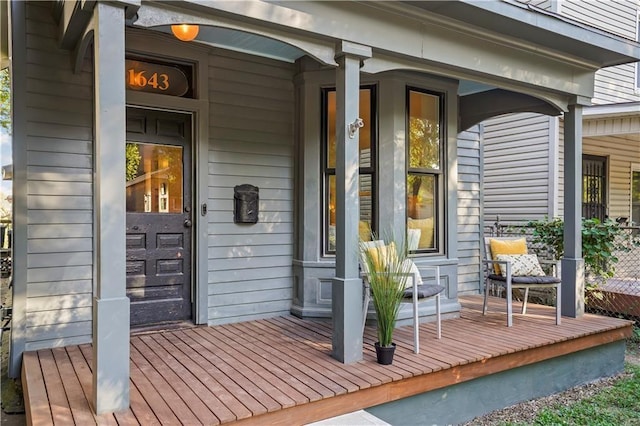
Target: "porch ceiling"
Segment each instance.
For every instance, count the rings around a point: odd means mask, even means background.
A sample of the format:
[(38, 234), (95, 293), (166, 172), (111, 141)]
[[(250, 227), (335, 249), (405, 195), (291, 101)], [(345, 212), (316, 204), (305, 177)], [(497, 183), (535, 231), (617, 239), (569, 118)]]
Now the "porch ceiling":
[[(198, 38), (198, 42), (211, 46), (255, 55), (292, 63), (306, 54), (303, 50), (286, 43), (266, 37), (232, 29), (208, 26), (201, 26)], [(153, 29), (171, 35), (171, 27), (167, 25), (156, 27)]]
[[(467, 100), (486, 105), (497, 100), (505, 101), (503, 108), (493, 115), (522, 111), (531, 111), (557, 115), (573, 102), (587, 103), (593, 95), (594, 73), (598, 68), (640, 60), (640, 44), (578, 23), (555, 14), (510, 0), (490, 2), (473, 0), (416, 2), (412, 1), (390, 2), (214, 2), (191, 0), (178, 3), (144, 2), (131, 25), (169, 33), (170, 23), (192, 23), (201, 25), (201, 33), (196, 42), (291, 62), (307, 54), (325, 65), (335, 66), (335, 46), (338, 41), (345, 40), (371, 47), (375, 54), (365, 62), (362, 72), (375, 73), (392, 70), (411, 70), (456, 79), (461, 82), (460, 96), (475, 95)], [(461, 128), (478, 121), (469, 114)]]

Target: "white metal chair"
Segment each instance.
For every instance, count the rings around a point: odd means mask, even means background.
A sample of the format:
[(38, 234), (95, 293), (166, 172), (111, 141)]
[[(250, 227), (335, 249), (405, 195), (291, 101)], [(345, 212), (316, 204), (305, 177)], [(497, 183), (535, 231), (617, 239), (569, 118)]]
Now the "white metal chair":
[[(513, 274), (513, 268), (512, 261), (506, 260), (500, 260), (492, 254), (490, 241), (495, 237), (485, 237), (485, 253), (486, 259), (483, 261), (484, 265), (485, 287), (483, 309), (483, 315), (487, 314), (488, 297), (490, 282), (506, 288), (507, 317), (507, 324), (510, 328), (513, 324), (512, 313), (512, 290), (515, 288), (525, 290), (521, 314), (526, 314), (527, 303), (530, 288), (554, 288), (556, 292), (556, 324), (561, 324), (561, 279), (555, 276), (543, 275), (519, 276)], [(505, 269), (505, 273), (496, 273), (495, 265)], [(515, 240), (515, 238), (496, 238), (504, 241)]]
[[(419, 353), (419, 303), (435, 297), (436, 309), (436, 330), (437, 338), (441, 339), (441, 320), (440, 295), (445, 288), (439, 284), (440, 280), (440, 270), (439, 266), (429, 266), (423, 267), (424, 270), (434, 270), (434, 280), (435, 284), (424, 284), (420, 272), (415, 264), (409, 259), (407, 259), (406, 275), (411, 278), (411, 285), (405, 289), (403, 303), (412, 303), (413, 309), (414, 347), (414, 353)], [(363, 314), (362, 328), (364, 332), (369, 306), (371, 299), (371, 291), (367, 277), (371, 273), (366, 266), (365, 262), (361, 262), (364, 289)], [(371, 241), (370, 247), (378, 247), (385, 244), (381, 240)]]

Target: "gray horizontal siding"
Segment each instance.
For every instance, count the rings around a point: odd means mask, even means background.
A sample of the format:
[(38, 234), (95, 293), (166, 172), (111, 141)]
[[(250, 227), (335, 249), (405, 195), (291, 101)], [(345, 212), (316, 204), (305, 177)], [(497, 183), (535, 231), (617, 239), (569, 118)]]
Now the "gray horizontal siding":
[(521, 222), (541, 218), (549, 213), (549, 117), (541, 115), (529, 113), (525, 114), (511, 114), (484, 121), (483, 146), (484, 172), (483, 176), (484, 200), (484, 217), (485, 225), (491, 225), (499, 214), (501, 221), (508, 223)]
[(93, 272), (92, 175), (92, 91), (93, 81), (89, 62), (82, 73), (72, 74), (70, 53), (57, 48), (58, 27), (53, 21), (50, 3), (32, 2), (27, 5), (27, 92), (25, 96), (27, 107), (27, 137), (25, 141), (27, 152), (27, 239), (26, 312), (25, 348), (29, 350), (67, 344), (88, 342), (91, 338), (92, 277)]
[[(293, 123), (294, 116), (293, 65), (234, 53), (217, 52), (210, 57), (209, 70), (210, 128), (208, 193), (209, 201), (208, 228), (209, 240), (208, 259), (209, 281), (208, 312), (210, 324), (243, 321), (289, 313), (292, 299), (293, 217)], [(259, 223), (248, 225), (233, 223), (233, 186), (247, 183), (260, 187)]]
[(479, 127), (475, 127), (458, 135), (457, 149), (458, 165), (458, 203), (457, 207), (458, 219), (457, 233), (458, 239), (458, 278), (458, 295), (477, 294), (480, 288), (480, 225), (481, 211), (480, 200), (481, 182), (480, 145)]
[[(602, 29), (608, 32), (633, 40), (637, 40), (637, 22), (640, 5), (637, 1), (570, 0), (564, 0), (560, 3), (560, 10), (562, 14), (576, 20)], [(636, 90), (635, 77), (635, 64), (626, 64), (618, 66), (605, 68), (596, 72), (594, 103), (598, 104), (636, 101), (640, 100), (640, 93)]]

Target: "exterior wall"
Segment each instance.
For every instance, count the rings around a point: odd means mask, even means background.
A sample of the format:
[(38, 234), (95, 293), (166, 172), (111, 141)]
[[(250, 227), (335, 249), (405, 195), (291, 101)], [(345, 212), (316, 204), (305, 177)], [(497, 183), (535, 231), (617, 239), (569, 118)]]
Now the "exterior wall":
[(550, 131), (550, 117), (538, 114), (522, 113), (502, 116), (485, 121), (483, 125), (484, 209), (484, 224), (488, 226), (494, 223), (498, 214), (502, 223), (520, 223), (525, 221), (539, 219), (551, 214), (549, 200), (551, 191), (550, 186), (553, 171), (550, 160), (554, 144)]
[[(640, 153), (638, 150), (638, 141), (614, 136), (605, 136), (601, 137), (587, 137), (583, 138), (583, 153), (607, 157), (607, 178), (608, 182), (607, 195), (607, 215), (613, 219), (621, 216), (626, 217), (630, 217), (631, 207), (631, 163), (640, 163)], [(609, 146), (615, 146), (615, 149), (610, 149)]]
[[(538, 126), (531, 128), (531, 115), (520, 114), (501, 117), (485, 121), (484, 146), (485, 165), (484, 182), (484, 225), (491, 225), (499, 213), (502, 223), (518, 222), (550, 216), (563, 216), (564, 160), (562, 121), (557, 118), (540, 116)], [(637, 127), (636, 123), (640, 118), (636, 117), (591, 119), (585, 116), (584, 125), (583, 153), (609, 156), (609, 180), (608, 197), (610, 217), (628, 216), (630, 209), (630, 163), (638, 163), (637, 143)], [(637, 1), (604, 2), (595, 0), (564, 0), (548, 5), (543, 2), (537, 6), (557, 8), (559, 13), (578, 21), (633, 40), (637, 40), (637, 22), (640, 5)], [(636, 64), (604, 68), (596, 73), (594, 104), (608, 104), (640, 101), (640, 92), (636, 87)], [(520, 157), (514, 156), (513, 147), (498, 142), (504, 142), (506, 127), (520, 126), (521, 140), (526, 142)], [(543, 124), (547, 126), (547, 136), (544, 136)]]
[[(640, 116), (619, 117), (590, 119), (585, 120), (583, 126), (583, 153), (607, 157), (607, 215), (613, 219), (620, 217), (630, 217), (631, 211), (631, 170), (632, 164), (640, 164), (640, 152), (638, 148), (640, 140)], [(563, 199), (564, 189), (563, 165), (564, 157), (564, 144), (560, 142), (559, 159), (559, 205), (558, 216), (562, 217), (564, 213)], [(560, 140), (563, 141), (563, 123), (560, 119)]]
[[(633, 40), (637, 40), (638, 13), (640, 5), (636, 0), (616, 1), (582, 0), (563, 0), (560, 4), (560, 14), (576, 20), (600, 28), (608, 32)], [(627, 64), (619, 66), (611, 67), (600, 70), (596, 73), (594, 104), (604, 104), (624, 102), (640, 101), (640, 92), (637, 88), (635, 81), (636, 75), (636, 64)]]
[(70, 66), (70, 53), (57, 48), (57, 26), (52, 17), (51, 3), (31, 2), (26, 4), (27, 24), (27, 51), (26, 116), (26, 140), (19, 142), (26, 144), (26, 193), (27, 209), (27, 276), (15, 276), (15, 286), (26, 290), (25, 350), (89, 342), (91, 338), (93, 254), (92, 171), (92, 109), (93, 80), (90, 61), (85, 62), (82, 72), (74, 76)]
[[(293, 64), (225, 51), (216, 51), (210, 56), (209, 69), (209, 175), (208, 252), (209, 274), (209, 324), (243, 321), (289, 313), (292, 298), (293, 220), (293, 140), (294, 118)], [(255, 224), (233, 224), (233, 186), (246, 183), (259, 187), (260, 207), (259, 221)]]
[[(224, 51), (215, 51), (210, 55), (209, 74), (210, 100), (209, 180), (208, 279), (208, 318), (210, 324), (245, 320), (288, 313), (292, 299), (293, 204), (293, 65)], [(89, 342), (92, 336), (93, 217), (92, 200), (93, 159), (92, 154), (92, 109), (93, 84), (91, 60), (87, 60), (80, 75), (72, 74), (70, 53), (57, 48), (57, 27), (48, 4), (43, 2), (27, 3), (27, 43), (28, 47), (26, 167), (27, 171), (26, 200), (28, 212), (27, 272), (23, 282), (16, 276), (16, 285), (26, 288), (24, 350)], [(250, 182), (260, 188), (260, 223), (253, 225), (237, 225), (233, 223), (233, 186)]]
[(476, 294), (480, 289), (480, 281), (481, 239), (480, 234), (482, 226), (480, 221), (481, 215), (481, 174), (482, 166), (480, 152), (481, 147), (480, 130), (477, 126), (458, 135), (458, 230), (457, 234), (458, 242), (458, 294), (462, 295), (469, 294)]
[[(463, 219), (456, 219), (460, 209), (457, 199), (460, 179), (475, 180), (466, 176), (477, 172), (477, 158), (475, 162), (476, 170), (472, 167), (460, 178), (456, 166), (459, 149), (454, 118), (457, 114), (455, 98), (457, 87), (449, 81), (430, 77), (391, 72), (370, 77), (363, 77), (361, 84), (377, 84), (378, 123), (377, 168), (377, 225), (382, 235), (402, 235), (406, 230), (406, 157), (405, 151), (406, 117), (406, 86), (442, 92), (447, 100), (447, 149), (448, 172), (442, 187), (448, 196), (443, 202), (441, 214), (449, 220), (441, 220), (442, 253), (418, 254), (411, 257), (418, 267), (440, 265), (441, 284), (447, 288), (442, 299), (442, 313), (456, 314), (459, 310), (457, 296), (460, 286), (458, 274), (458, 232), (464, 227), (468, 240), (465, 262), (473, 260), (473, 238), (478, 239), (478, 203), (468, 202), (472, 206)], [(296, 193), (298, 236), (294, 268), (295, 280), (292, 313), (304, 317), (330, 317), (332, 280), (334, 276), (335, 256), (322, 254), (322, 202), (321, 163), (321, 87), (335, 86), (335, 72), (316, 69), (313, 65), (301, 64), (301, 72), (297, 77), (301, 118), (297, 158), (297, 178), (300, 185)], [(399, 316), (400, 322), (412, 318), (411, 304), (402, 304)], [(432, 316), (436, 307), (429, 303), (421, 303), (419, 315)], [(463, 184), (466, 198), (473, 198), (473, 184)], [(465, 282), (479, 272), (477, 267), (470, 267)], [(472, 140), (463, 147), (473, 149), (473, 136), (466, 136)], [(422, 276), (428, 280), (430, 274), (425, 271)], [(473, 166), (473, 159), (464, 159)], [(464, 155), (474, 156), (465, 151)]]

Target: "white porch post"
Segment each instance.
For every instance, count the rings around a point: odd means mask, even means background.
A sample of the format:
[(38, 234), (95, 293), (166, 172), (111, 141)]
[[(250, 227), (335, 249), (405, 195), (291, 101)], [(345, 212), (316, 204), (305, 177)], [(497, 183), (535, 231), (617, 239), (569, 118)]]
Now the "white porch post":
[(333, 357), (344, 363), (352, 363), (362, 359), (362, 318), (363, 288), (358, 269), (359, 179), (359, 132), (349, 133), (349, 124), (357, 121), (359, 112), (360, 61), (371, 56), (371, 48), (343, 41), (336, 47), (336, 60), (339, 65), (336, 77), (336, 258), (336, 275), (332, 282), (333, 346)]
[(569, 111), (565, 115), (564, 144), (565, 148), (564, 165), (565, 186), (564, 193), (564, 256), (561, 261), (562, 295), (561, 311), (564, 316), (577, 317), (584, 314), (584, 260), (582, 256), (582, 238), (581, 234), (582, 216), (582, 199), (581, 195), (582, 185), (582, 104), (569, 105)]
[(94, 187), (94, 254), (95, 274), (94, 281), (93, 326), (93, 405), (97, 414), (122, 410), (129, 408), (129, 300), (126, 296), (125, 255), (125, 139), (126, 135), (125, 116), (125, 12), (123, 7), (105, 2), (97, 2), (93, 14), (94, 48), (95, 132), (94, 153), (95, 164)]

